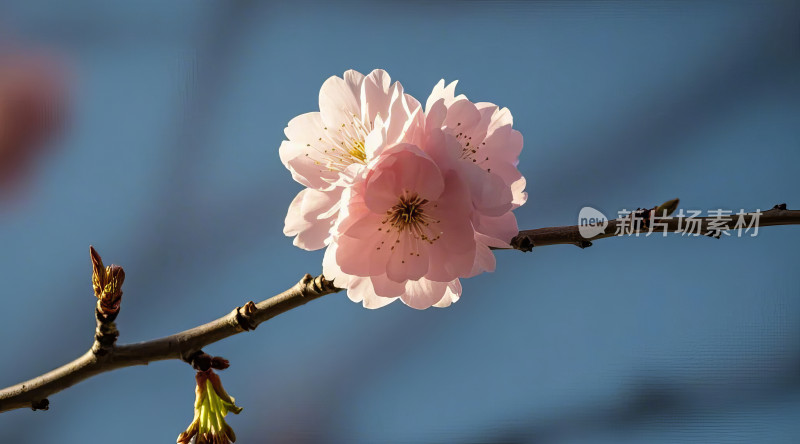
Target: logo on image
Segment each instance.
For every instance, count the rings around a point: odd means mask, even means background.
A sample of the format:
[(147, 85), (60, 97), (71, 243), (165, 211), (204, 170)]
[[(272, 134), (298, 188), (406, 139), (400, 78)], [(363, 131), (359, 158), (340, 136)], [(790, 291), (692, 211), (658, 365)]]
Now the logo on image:
[(578, 226), (581, 236), (588, 239), (603, 233), (608, 225), (609, 222), (603, 213), (591, 207), (584, 207), (579, 211)]

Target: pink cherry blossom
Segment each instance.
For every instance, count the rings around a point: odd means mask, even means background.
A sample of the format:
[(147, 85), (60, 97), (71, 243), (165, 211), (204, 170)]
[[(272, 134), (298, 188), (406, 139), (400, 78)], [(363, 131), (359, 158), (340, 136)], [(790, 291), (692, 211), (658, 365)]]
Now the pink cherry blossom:
[(377, 70), (365, 77), (351, 70), (343, 78), (333, 77), (326, 81), (320, 93), (320, 112), (301, 115), (289, 122), (280, 157), (297, 181), (306, 186), (291, 203), (284, 230), (300, 248), (315, 249), (327, 246), (323, 263), (323, 274), (337, 286), (346, 288), (349, 298), (369, 308), (379, 308), (399, 299), (411, 308), (445, 307), (458, 300), (462, 291), (460, 279), (496, 269), (491, 247), (507, 247), (518, 230), (513, 210), (526, 201), (525, 180), (516, 168), (523, 140), (519, 132), (512, 129), (511, 113), (490, 103), (472, 103), (463, 96), (454, 96), (455, 82), (445, 88), (443, 81), (435, 87), (423, 113), (418, 101), (404, 93), (399, 83), (392, 85), (386, 72)]
[(456, 156), (462, 164), (461, 169), (468, 177), (476, 210), (472, 218), (477, 249), (473, 275), (485, 271), (494, 271), (496, 263), (491, 247), (508, 248), (510, 240), (519, 232), (513, 210), (526, 202), (528, 196), (524, 191), (526, 181), (517, 168), (523, 140), (520, 133), (512, 128), (513, 121), (509, 110), (487, 102), (473, 103), (463, 95), (455, 96), (456, 81), (446, 85), (442, 79), (434, 88), (426, 103), (426, 133), (431, 134), (441, 131), (457, 140)]
[[(474, 266), (476, 250), (475, 236), (471, 221), (473, 209), (469, 186), (459, 171), (451, 169), (439, 152), (432, 155), (415, 145), (403, 143), (386, 148), (366, 172), (364, 180), (356, 183), (346, 190), (336, 227), (336, 236), (326, 251), (322, 272), (337, 285), (347, 287), (349, 297), (369, 308), (378, 308), (398, 298), (411, 307), (421, 309), (436, 305), (448, 305), (460, 296), (461, 288), (458, 278), (470, 276)], [(435, 146), (434, 150), (445, 150), (445, 146)]]
[(457, 138), (462, 148), (460, 158), (478, 164), (482, 169), (498, 174), (511, 189), (514, 197), (513, 202), (515, 208), (523, 204), (528, 196), (524, 191), (526, 181), (517, 168), (519, 155), (523, 145), (523, 138), (519, 131), (512, 129), (513, 119), (509, 110), (488, 102), (472, 103), (463, 94), (455, 96), (456, 80), (445, 87), (445, 83), (442, 79), (434, 88), (426, 103), (426, 124), (429, 129), (439, 128)]
[(294, 179), (306, 187), (292, 202), (286, 217), (284, 234), (295, 237), (294, 244), (308, 250), (323, 248), (330, 240), (329, 231), (337, 217), (339, 200), (343, 188), (353, 183), (365, 167), (387, 143), (396, 143), (421, 137), (423, 114), (420, 103), (412, 97), (404, 93), (402, 85), (398, 82), (391, 84), (390, 76), (384, 70), (375, 70), (366, 76), (350, 69), (341, 78), (334, 76), (324, 82), (319, 93), (319, 111), (303, 114), (291, 120), (284, 132), (289, 140), (282, 143), (279, 151), (282, 162), (291, 172)]

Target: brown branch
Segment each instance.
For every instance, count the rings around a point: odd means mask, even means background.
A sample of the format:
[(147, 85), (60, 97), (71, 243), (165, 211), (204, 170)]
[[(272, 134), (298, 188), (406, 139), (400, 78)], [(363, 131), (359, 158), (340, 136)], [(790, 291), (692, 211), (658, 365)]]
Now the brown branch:
[(256, 304), (251, 302), (242, 307), (237, 308), (227, 315), (208, 323), (173, 335), (150, 341), (111, 347), (102, 354), (94, 351), (94, 347), (79, 358), (54, 370), (25, 382), (0, 390), (0, 412), (21, 408), (46, 409), (48, 405), (47, 397), (95, 375), (120, 368), (138, 365), (145, 365), (154, 361), (174, 359), (189, 361), (193, 355), (203, 347), (228, 337), (254, 328), (266, 320), (325, 295), (341, 291), (322, 276), (315, 278), (307, 274), (296, 285), (280, 294)]
[[(98, 332), (94, 346), (81, 357), (63, 366), (28, 381), (0, 390), (0, 412), (21, 408), (46, 409), (49, 403), (47, 397), (95, 375), (117, 369), (162, 360), (179, 359), (192, 363), (198, 356), (211, 357), (199, 352), (203, 347), (244, 331), (251, 330), (266, 320), (318, 298), (341, 290), (322, 276), (314, 278), (307, 274), (293, 287), (280, 294), (256, 304), (251, 302), (212, 322), (169, 336), (145, 342), (118, 346), (114, 344), (116, 331), (112, 322), (103, 323), (98, 315)], [(591, 245), (591, 241), (614, 236), (626, 222), (621, 218), (610, 221), (601, 234), (587, 238), (582, 237), (578, 226), (552, 227), (521, 231), (511, 242), (512, 248), (523, 251), (530, 251), (533, 247), (562, 244), (571, 244), (584, 248)], [(800, 225), (800, 211), (786, 209), (786, 204), (781, 204), (759, 215), (759, 227), (781, 225)], [(712, 217), (696, 218), (700, 224), (698, 230), (701, 234), (712, 235), (715, 221), (717, 229), (733, 230), (739, 218), (735, 213), (728, 222), (720, 221)], [(666, 225), (666, 232), (677, 232), (686, 227), (686, 220), (678, 217), (667, 217), (657, 221)], [(651, 210), (638, 210), (634, 213), (645, 221), (653, 211), (666, 209), (668, 215), (678, 203), (675, 199)], [(648, 232), (648, 222), (633, 224), (634, 232)], [(749, 226), (756, 214), (750, 213), (742, 216), (742, 222)], [(101, 344), (96, 343), (109, 334), (114, 337)], [(660, 233), (664, 228), (654, 226), (654, 233)]]
[[(615, 219), (610, 221), (602, 233), (588, 238), (582, 236), (578, 225), (534, 229), (521, 231), (511, 242), (513, 248), (522, 251), (531, 251), (532, 248), (549, 245), (569, 244), (584, 248), (591, 246), (594, 240), (617, 236), (622, 227), (631, 228), (630, 220)], [(763, 212), (758, 217), (758, 227), (784, 225), (800, 225), (800, 210), (786, 210), (786, 204), (781, 204)], [(720, 237), (714, 234), (719, 230), (709, 228), (709, 224), (715, 224), (718, 229), (733, 230), (739, 219), (738, 215), (734, 214), (729, 216), (730, 220), (720, 221), (713, 217), (696, 217), (699, 227), (696, 231), (705, 236)], [(665, 224), (667, 232), (680, 232), (686, 230), (688, 218), (668, 217), (656, 221)], [(748, 227), (756, 213), (748, 213), (742, 216), (742, 222)], [(658, 235), (665, 230), (659, 226), (653, 226), (653, 235)], [(646, 225), (636, 229), (632, 232), (647, 233), (649, 229)], [(643, 210), (644, 214), (651, 210)], [(643, 219), (647, 219), (646, 213)]]

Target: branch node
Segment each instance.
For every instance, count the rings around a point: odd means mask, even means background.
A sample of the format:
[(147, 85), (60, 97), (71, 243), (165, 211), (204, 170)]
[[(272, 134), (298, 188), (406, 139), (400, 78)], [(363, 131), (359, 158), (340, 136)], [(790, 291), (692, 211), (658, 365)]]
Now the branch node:
[(320, 275), (315, 278), (309, 274), (305, 274), (305, 276), (301, 279), (300, 283), (302, 287), (301, 290), (302, 297), (307, 297), (334, 292), (338, 290), (332, 281), (327, 280), (323, 275)]
[(97, 356), (102, 356), (107, 354), (112, 350), (119, 335), (119, 333), (114, 322), (109, 322), (103, 321), (98, 311), (97, 326), (95, 333), (95, 340), (92, 346), (92, 352)]
[(49, 401), (46, 397), (45, 399), (37, 400), (31, 402), (31, 408), (33, 411), (40, 410), (49, 410)]
[(530, 252), (534, 248), (534, 244), (532, 240), (526, 235), (519, 234), (511, 240), (510, 245), (515, 249), (524, 252)]
[(576, 244), (579, 248), (584, 249), (589, 247), (593, 245), (591, 241), (585, 240), (581, 240), (576, 243)]
[(188, 363), (195, 369), (199, 371), (205, 371), (210, 368), (211, 356), (207, 354), (201, 350), (198, 350), (190, 355), (183, 360)]
[(241, 307), (237, 307), (236, 312), (236, 320), (239, 326), (245, 331), (249, 331), (253, 330), (257, 327), (257, 323), (254, 321), (253, 316), (257, 310), (256, 304), (252, 301), (248, 301), (245, 305)]
[(224, 370), (230, 366), (229, 361), (221, 357), (213, 357), (209, 355), (201, 350), (198, 350), (185, 359), (183, 360), (190, 364), (195, 370), (203, 372), (207, 371), (210, 369)]

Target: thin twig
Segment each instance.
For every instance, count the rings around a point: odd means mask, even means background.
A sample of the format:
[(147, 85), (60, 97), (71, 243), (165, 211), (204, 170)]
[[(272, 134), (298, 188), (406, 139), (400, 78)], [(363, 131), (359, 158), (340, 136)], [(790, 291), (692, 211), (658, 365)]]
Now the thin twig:
[[(145, 342), (118, 346), (114, 345), (103, 347), (103, 353), (98, 353), (94, 347), (77, 359), (63, 366), (25, 382), (0, 390), (0, 412), (21, 408), (46, 409), (49, 403), (47, 397), (95, 375), (117, 369), (161, 360), (178, 359), (190, 362), (203, 347), (239, 333), (253, 329), (266, 320), (318, 298), (341, 290), (321, 275), (315, 278), (307, 274), (293, 287), (280, 294), (256, 304), (251, 302), (212, 322), (169, 336)], [(625, 222), (622, 218), (609, 221), (602, 233), (588, 238), (583, 237), (578, 226), (552, 227), (521, 231), (511, 242), (512, 248), (522, 251), (529, 251), (533, 248), (547, 245), (570, 244), (584, 248), (591, 245), (591, 241), (616, 236)], [(800, 225), (800, 211), (787, 209), (784, 203), (759, 214), (758, 226)], [(737, 222), (750, 225), (755, 214), (749, 213), (740, 217), (734, 213), (727, 222), (713, 217), (693, 218), (699, 221), (698, 233), (709, 235), (720, 230), (734, 230)], [(657, 219), (666, 228), (654, 227), (654, 232), (679, 232), (686, 229), (686, 219), (677, 217)], [(646, 224), (635, 226), (635, 232), (645, 233), (649, 230)], [(646, 215), (649, 210), (640, 210), (640, 215)]]

